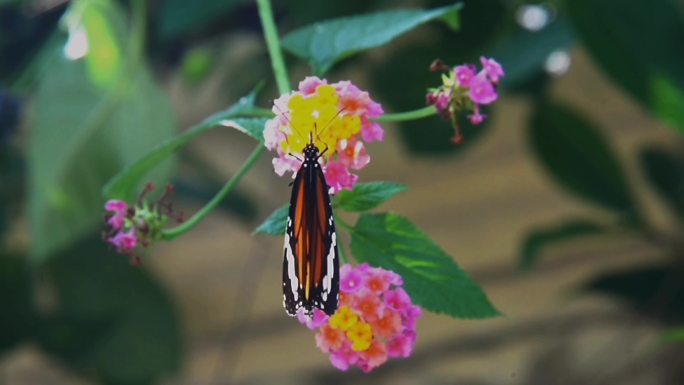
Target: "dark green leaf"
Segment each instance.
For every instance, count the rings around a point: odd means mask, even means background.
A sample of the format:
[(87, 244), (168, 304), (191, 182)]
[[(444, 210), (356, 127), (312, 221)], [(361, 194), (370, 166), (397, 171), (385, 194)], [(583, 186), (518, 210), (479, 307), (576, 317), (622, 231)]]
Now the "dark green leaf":
[[(166, 97), (155, 84), (146, 68), (137, 65), (108, 86), (110, 73), (98, 78), (101, 83), (94, 83), (84, 61), (68, 61), (62, 53), (63, 43), (48, 56), (49, 71), (45, 71), (38, 87), (32, 111), (33, 115), (29, 148), (29, 182), (28, 203), (32, 253), (35, 261), (42, 261), (55, 250), (65, 247), (87, 232), (99, 226), (104, 202), (101, 192), (102, 187), (121, 168), (173, 134), (175, 130), (174, 113)], [(166, 180), (171, 171), (172, 163), (167, 162), (150, 177), (151, 181), (158, 182)], [(123, 17), (119, 13), (108, 12), (107, 17)]]
[(358, 261), (391, 270), (401, 275), (405, 282), (405, 288), (415, 302), (430, 311), (447, 314), (454, 317), (470, 319), (488, 318), (498, 316), (499, 312), (493, 307), (480, 287), (463, 271), (459, 268), (450, 256), (405, 218), (391, 214), (382, 214), (378, 215), (362, 214), (351, 232), (352, 238), (351, 243), (352, 253)]
[(354, 212), (366, 211), (374, 208), (389, 200), (396, 195), (407, 190), (406, 186), (398, 184), (386, 182), (371, 182), (369, 183), (360, 183), (356, 185), (352, 191), (342, 190), (335, 199), (334, 204), (342, 210)]
[(33, 293), (31, 282), (31, 276), (27, 259), (5, 254), (0, 254), (0, 302), (3, 314), (0, 318), (0, 353), (27, 338), (31, 335), (34, 322)]
[(47, 266), (51, 282), (55, 286), (58, 297), (58, 307), (53, 314), (44, 320), (38, 342), (47, 350), (64, 358), (78, 369), (85, 370), (94, 367), (105, 383), (130, 384), (148, 383), (174, 371), (179, 367), (181, 356), (180, 330), (172, 304), (164, 291), (144, 269), (131, 266), (127, 258), (108, 251), (105, 243), (96, 237), (91, 241), (81, 244), (50, 260)]
[(680, 133), (684, 132), (684, 51), (680, 43), (684, 40), (684, 19), (672, 0), (655, 0), (645, 4), (640, 2), (616, 0), (573, 0), (566, 3), (576, 30), (593, 58), (604, 71), (630, 94), (649, 109), (658, 117), (676, 128)]
[(229, 13), (241, 3), (246, 2), (243, 0), (197, 0), (189, 2), (184, 0), (168, 0), (161, 3), (162, 6), (160, 10), (158, 28), (160, 36), (163, 40), (177, 39), (206, 27), (213, 23), (226, 18)]
[(4, 145), (0, 143), (0, 187), (0, 227), (0, 238), (5, 232), (7, 227), (13, 222), (15, 218), (21, 215), (21, 211), (25, 204), (25, 188), (26, 170), (25, 160), (21, 151), (13, 146), (9, 145)]
[(458, 28), (458, 12), (461, 8), (461, 3), (431, 10), (397, 10), (380, 12), (359, 16), (341, 18), (313, 24), (294, 31), (284, 37), (282, 42), (284, 47), (293, 54), (309, 62), (316, 74), (321, 75), (328, 71), (335, 62), (353, 55), (361, 51), (386, 44), (403, 34), (423, 24), (433, 20), (440, 19), (454, 29)]
[(501, 63), (507, 73), (500, 84), (509, 88), (518, 86), (543, 71), (546, 60), (552, 52), (569, 48), (574, 41), (574, 35), (570, 24), (567, 19), (561, 18), (548, 25), (542, 30), (533, 32), (522, 30), (514, 34), (500, 43), (493, 49), (491, 56)]
[(572, 111), (559, 105), (543, 104), (537, 106), (531, 125), (531, 141), (536, 154), (549, 173), (564, 187), (583, 198), (607, 208), (614, 210), (629, 217), (636, 217), (633, 200), (623, 172), (609, 145), (597, 129)]
[(131, 200), (135, 195), (138, 187), (145, 176), (162, 162), (173, 155), (188, 143), (200, 135), (208, 131), (221, 126), (234, 128), (258, 140), (263, 143), (263, 129), (267, 118), (246, 117), (254, 112), (254, 100), (256, 96), (256, 90), (225, 111), (216, 114), (206, 119), (201, 123), (170, 139), (158, 145), (134, 162), (128, 165), (109, 181), (103, 191), (104, 196), (110, 199), (118, 199)]
[(520, 268), (524, 270), (530, 269), (537, 261), (541, 253), (544, 248), (559, 242), (567, 241), (601, 232), (603, 228), (592, 222), (584, 220), (578, 220), (569, 222), (556, 227), (539, 230), (527, 235), (522, 248), (522, 253), (520, 261)]
[(276, 236), (281, 236), (285, 234), (285, 229), (289, 212), (290, 205), (286, 204), (273, 212), (263, 223), (256, 228), (253, 234), (264, 234)]
[(635, 311), (645, 316), (654, 318), (669, 324), (684, 324), (684, 272), (675, 265), (663, 265), (659, 266), (640, 267), (625, 271), (607, 273), (592, 280), (584, 286), (587, 290), (607, 294), (619, 298), (632, 306)]
[(655, 148), (651, 148), (643, 151), (640, 155), (640, 163), (646, 175), (655, 188), (666, 201), (676, 212), (680, 217), (684, 219), (684, 163), (683, 161), (668, 153)]

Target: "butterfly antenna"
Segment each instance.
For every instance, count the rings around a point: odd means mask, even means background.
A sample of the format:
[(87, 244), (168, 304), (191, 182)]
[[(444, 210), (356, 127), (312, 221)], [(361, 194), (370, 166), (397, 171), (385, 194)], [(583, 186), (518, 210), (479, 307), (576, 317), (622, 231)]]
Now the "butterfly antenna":
[(344, 112), (344, 110), (346, 109), (342, 108), (331, 118), (328, 121), (323, 128), (319, 134), (317, 131), (316, 136), (317, 137), (315, 138), (320, 139), (320, 135), (324, 133), (332, 124), (339, 115)]
[[(325, 144), (325, 143), (320, 136), (323, 132), (329, 128), (334, 121), (334, 120), (346, 109), (342, 108), (326, 123), (320, 133), (318, 132), (316, 124), (314, 122), (314, 130), (316, 133), (316, 138), (321, 142)], [(321, 155), (326, 151), (328, 150), (327, 144), (326, 147), (320, 154)]]
[[(301, 136), (302, 134), (302, 132), (297, 129), (292, 122), (286, 115), (278, 106), (274, 104), (274, 107), (280, 112), (282, 116), (287, 122), (294, 131), (296, 131), (297, 134)], [(289, 141), (288, 144), (289, 146)]]

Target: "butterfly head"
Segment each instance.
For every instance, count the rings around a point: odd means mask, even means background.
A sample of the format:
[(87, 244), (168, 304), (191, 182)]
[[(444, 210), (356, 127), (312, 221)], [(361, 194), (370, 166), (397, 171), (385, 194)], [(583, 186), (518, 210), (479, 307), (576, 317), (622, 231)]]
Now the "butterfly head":
[(306, 145), (303, 150), (304, 155), (306, 159), (317, 159), (319, 156), (319, 150), (317, 146), (312, 142)]

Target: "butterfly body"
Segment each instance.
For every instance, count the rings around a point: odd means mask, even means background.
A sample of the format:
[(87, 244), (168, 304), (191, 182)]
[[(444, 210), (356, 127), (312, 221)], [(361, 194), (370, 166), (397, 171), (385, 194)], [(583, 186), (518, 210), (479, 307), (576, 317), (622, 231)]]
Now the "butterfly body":
[(304, 158), (294, 180), (284, 243), (283, 274), (283, 284), (284, 306), (288, 315), (295, 316), (302, 307), (310, 316), (316, 307), (330, 315), (334, 314), (339, 301), (339, 264), (337, 243), (331, 202), (325, 177), (318, 160), (322, 154), (312, 142), (303, 149)]

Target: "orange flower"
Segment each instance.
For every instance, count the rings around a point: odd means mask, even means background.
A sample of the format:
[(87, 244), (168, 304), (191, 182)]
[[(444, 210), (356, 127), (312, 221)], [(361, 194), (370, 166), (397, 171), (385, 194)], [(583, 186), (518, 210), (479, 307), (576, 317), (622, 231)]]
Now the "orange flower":
[(371, 323), (373, 331), (379, 336), (386, 338), (390, 338), (396, 334), (402, 331), (403, 326), (401, 317), (399, 313), (395, 312), (385, 312), (384, 316), (376, 321)]

